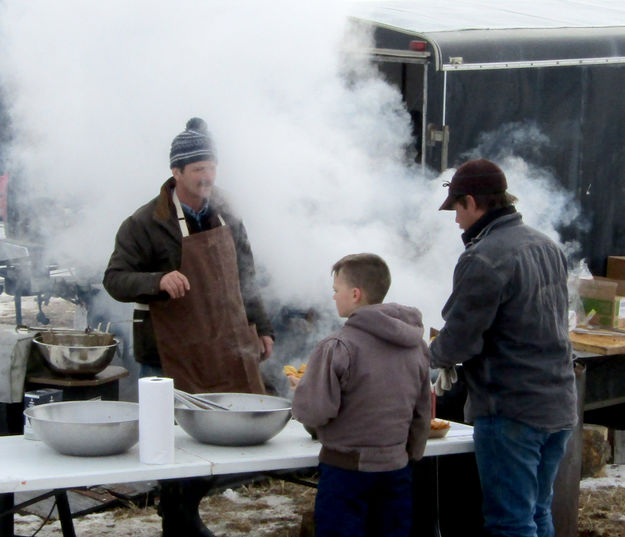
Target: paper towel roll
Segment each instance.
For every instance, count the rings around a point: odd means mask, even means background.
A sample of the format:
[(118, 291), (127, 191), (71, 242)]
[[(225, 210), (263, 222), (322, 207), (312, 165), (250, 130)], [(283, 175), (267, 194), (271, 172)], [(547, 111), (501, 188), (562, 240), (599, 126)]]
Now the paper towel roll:
[(143, 377), (138, 380), (139, 404), (139, 436), (140, 462), (148, 464), (165, 464), (174, 463), (175, 456), (174, 427), (174, 386), (173, 379), (161, 377)]

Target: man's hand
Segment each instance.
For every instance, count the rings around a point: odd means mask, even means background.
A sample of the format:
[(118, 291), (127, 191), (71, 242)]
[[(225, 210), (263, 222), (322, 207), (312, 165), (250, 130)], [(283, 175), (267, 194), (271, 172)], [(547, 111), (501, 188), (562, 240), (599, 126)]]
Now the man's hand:
[(288, 381), (289, 379), (290, 390), (294, 392), (296, 390), (301, 378), (297, 377), (294, 375), (287, 375)]
[(159, 282), (159, 289), (168, 293), (171, 299), (179, 298), (184, 296), (186, 292), (190, 290), (190, 284), (186, 276), (178, 271), (173, 271), (164, 275)]
[(261, 342), (263, 348), (263, 352), (260, 360), (266, 360), (271, 356), (273, 348), (274, 343), (273, 339), (269, 336), (260, 336), (259, 338)]
[(434, 384), (434, 390), (437, 396), (441, 396), (445, 394), (445, 392), (451, 390), (454, 383), (457, 382), (458, 378), (455, 366), (454, 367), (444, 368), (438, 368), (439, 374)]

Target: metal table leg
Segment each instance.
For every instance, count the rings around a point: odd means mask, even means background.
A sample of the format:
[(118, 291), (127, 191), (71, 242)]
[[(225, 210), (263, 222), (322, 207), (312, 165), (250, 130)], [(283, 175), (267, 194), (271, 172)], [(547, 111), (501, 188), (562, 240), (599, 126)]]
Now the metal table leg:
[(438, 456), (433, 457), (425, 457), (413, 464), (413, 522), (411, 536), (416, 537), (426, 536), (433, 537), (441, 537), (439, 520), (440, 514)]
[[(434, 537), (462, 537), (466, 536), (481, 537), (485, 536), (481, 511), (481, 489), (474, 454), (467, 454), (444, 455), (436, 457), (426, 457), (417, 463), (413, 490), (415, 498), (415, 526), (412, 533), (416, 537), (421, 537), (425, 534)], [(418, 532), (427, 523), (427, 531)]]
[(14, 504), (14, 493), (4, 493), (0, 494), (0, 537), (14, 537), (14, 513), (22, 508), (52, 496), (56, 498), (56, 505), (62, 529), (62, 533), (64, 537), (76, 537), (66, 489), (55, 489), (55, 490), (47, 492), (17, 505)]
[(14, 522), (13, 517), (14, 497), (14, 493), (4, 493), (0, 495), (0, 537), (14, 537)]
[(56, 499), (56, 503), (63, 534), (64, 537), (76, 537), (66, 489), (58, 489), (53, 492)]
[(432, 485), (434, 488), (434, 501), (433, 526), (433, 530), (435, 537), (441, 537), (440, 524), (440, 507), (439, 484), (439, 456), (433, 457), (434, 461), (434, 477)]
[(22, 313), (21, 300), (21, 295), (18, 290), (16, 290), (14, 296), (14, 303), (16, 319), (16, 325), (22, 325), (23, 321)]

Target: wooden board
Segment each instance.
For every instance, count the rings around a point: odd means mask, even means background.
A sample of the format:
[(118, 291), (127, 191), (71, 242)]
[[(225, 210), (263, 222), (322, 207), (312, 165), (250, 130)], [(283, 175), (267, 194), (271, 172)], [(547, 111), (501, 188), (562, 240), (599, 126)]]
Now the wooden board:
[(589, 352), (605, 355), (625, 354), (625, 333), (623, 336), (601, 335), (570, 332), (570, 339), (574, 350)]
[(129, 376), (128, 370), (121, 366), (109, 365), (102, 371), (93, 376), (84, 378), (80, 378), (57, 374), (47, 370), (32, 374), (28, 374), (27, 382), (34, 384), (38, 384), (71, 387), (98, 386)]

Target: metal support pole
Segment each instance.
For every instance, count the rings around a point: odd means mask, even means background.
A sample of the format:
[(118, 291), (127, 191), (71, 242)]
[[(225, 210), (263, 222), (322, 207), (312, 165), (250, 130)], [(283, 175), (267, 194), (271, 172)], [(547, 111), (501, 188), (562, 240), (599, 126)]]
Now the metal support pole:
[(70, 508), (66, 489), (58, 489), (53, 492), (56, 499), (57, 510), (62, 529), (63, 537), (76, 537)]
[(14, 537), (14, 521), (13, 517), (14, 497), (14, 493), (4, 493), (0, 495), (0, 537)]

